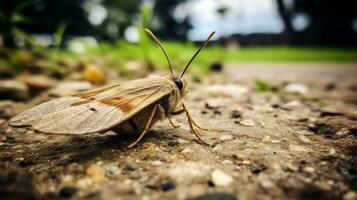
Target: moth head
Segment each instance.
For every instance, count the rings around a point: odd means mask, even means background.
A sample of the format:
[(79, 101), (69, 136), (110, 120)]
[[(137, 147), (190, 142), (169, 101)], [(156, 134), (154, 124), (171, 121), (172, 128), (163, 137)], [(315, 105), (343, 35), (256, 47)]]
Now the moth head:
[(175, 85), (179, 91), (180, 92), (180, 96), (182, 97), (186, 96), (187, 92), (188, 94), (187, 87), (187, 83), (184, 79), (176, 78), (172, 78), (172, 79), (175, 84)]
[(186, 66), (185, 67), (180, 76), (176, 76), (173, 72), (172, 65), (168, 56), (163, 46), (159, 40), (157, 38), (149, 29), (145, 29), (146, 32), (155, 40), (162, 50), (165, 56), (168, 63), (171, 74), (172, 80), (173, 80), (180, 91), (184, 90), (186, 87), (185, 81), (182, 81), (182, 78), (188, 68), (192, 62), (198, 54), (208, 43), (215, 33), (215, 31), (212, 32), (201, 46), (190, 60)]

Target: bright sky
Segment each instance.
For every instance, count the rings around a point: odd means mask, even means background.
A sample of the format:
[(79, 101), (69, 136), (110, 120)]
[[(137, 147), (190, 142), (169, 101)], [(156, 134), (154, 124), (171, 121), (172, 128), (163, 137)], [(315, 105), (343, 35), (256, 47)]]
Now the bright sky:
[[(284, 27), (276, 8), (275, 0), (191, 0), (177, 7), (174, 12), (174, 16), (178, 19), (183, 19), (187, 16), (189, 16), (194, 27), (189, 33), (189, 38), (192, 40), (202, 40), (206, 38), (209, 33), (213, 30), (217, 30), (217, 37), (237, 33), (247, 34), (252, 33), (278, 33), (283, 31)], [(229, 8), (227, 12), (223, 17), (216, 11), (216, 9), (223, 6)]]

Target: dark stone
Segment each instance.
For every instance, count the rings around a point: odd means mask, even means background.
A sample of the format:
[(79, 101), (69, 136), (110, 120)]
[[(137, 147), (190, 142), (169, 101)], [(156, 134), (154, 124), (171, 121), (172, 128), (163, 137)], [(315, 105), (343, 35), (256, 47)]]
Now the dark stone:
[(234, 194), (224, 193), (215, 193), (211, 194), (205, 194), (194, 198), (191, 200), (238, 200), (238, 199)]
[(215, 62), (210, 65), (210, 70), (212, 71), (219, 72), (223, 70), (223, 66), (221, 62)]
[(139, 167), (137, 163), (133, 162), (134, 163), (129, 163), (124, 169), (128, 171), (134, 171), (138, 169)]
[(215, 187), (214, 183), (210, 180), (207, 182), (207, 185), (210, 187)]
[(173, 182), (166, 181), (168, 182), (164, 182), (160, 184), (160, 189), (161, 187), (162, 191), (166, 191), (164, 192), (171, 190), (175, 188), (175, 184), (171, 183)]
[(30, 166), (34, 164), (33, 160), (29, 159), (26, 159), (25, 157), (25, 159), (19, 162), (19, 166), (21, 167), (25, 167), (23, 168)]
[(349, 156), (350, 155), (353, 156), (357, 156), (357, 146), (353, 146), (349, 147), (347, 152)]
[(273, 103), (272, 105), (271, 103), (271, 107), (275, 108), (279, 108), (281, 106), (277, 103)]
[(320, 112), (320, 117), (333, 116), (341, 116), (344, 114), (337, 112), (323, 111)]
[(256, 175), (266, 170), (267, 168), (268, 167), (263, 164), (257, 164), (259, 165), (254, 165), (250, 167), (250, 169), (251, 173), (256, 174)]
[(328, 83), (325, 88), (326, 91), (331, 91), (336, 89), (337, 88), (336, 84), (331, 82), (332, 83)]
[(313, 185), (308, 185), (302, 188), (297, 188), (291, 189), (290, 194), (287, 196), (290, 196), (290, 199), (305, 200), (311, 200), (320, 199), (327, 200), (340, 199), (332, 192), (328, 192), (330, 191), (323, 190)]
[(309, 126), (308, 129), (316, 134), (320, 135), (324, 135), (328, 137), (335, 134), (338, 130), (338, 128), (332, 126), (324, 123), (317, 123), (312, 126)]
[(241, 112), (237, 110), (233, 110), (231, 113), (231, 118), (240, 118), (242, 116)]
[(357, 128), (352, 128), (350, 129), (349, 130), (349, 134), (354, 135), (352, 136), (357, 136)]
[(77, 189), (73, 187), (71, 187), (67, 186), (69, 187), (64, 187), (60, 189), (59, 193), (59, 197), (62, 198), (71, 198), (77, 191)]
[(173, 147), (178, 145), (179, 143), (179, 142), (175, 140), (172, 140), (168, 142), (168, 146), (169, 146)]
[(222, 114), (221, 111), (217, 110), (214, 110), (213, 113), (215, 115), (221, 115)]
[(15, 143), (15, 137), (11, 136), (6, 136), (6, 140), (4, 140), (8, 143)]

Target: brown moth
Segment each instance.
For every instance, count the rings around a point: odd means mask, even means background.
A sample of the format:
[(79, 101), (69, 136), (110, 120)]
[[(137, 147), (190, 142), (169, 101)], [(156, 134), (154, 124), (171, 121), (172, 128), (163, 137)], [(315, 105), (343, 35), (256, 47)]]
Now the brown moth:
[(191, 63), (197, 55), (208, 43), (215, 32), (212, 32), (203, 44), (193, 56), (184, 69), (180, 76), (176, 76), (173, 72), (170, 60), (163, 46), (153, 33), (149, 29), (144, 29), (158, 44), (164, 53), (168, 63), (171, 74), (163, 77), (138, 79), (107, 86), (48, 101), (23, 112), (9, 120), (9, 124), (16, 127), (21, 126), (30, 126), (37, 131), (52, 134), (69, 134), (74, 135), (87, 134), (106, 131), (112, 129), (119, 133), (124, 132), (133, 132), (140, 133), (139, 137), (133, 143), (128, 146), (131, 147), (138, 143), (149, 129), (159, 120), (167, 117), (173, 127), (177, 127), (172, 122), (170, 116), (185, 112), (188, 120), (189, 125), (192, 131), (201, 142), (206, 144), (200, 137), (193, 127), (201, 128), (193, 120), (182, 101), (187, 92), (186, 83), (182, 78)]

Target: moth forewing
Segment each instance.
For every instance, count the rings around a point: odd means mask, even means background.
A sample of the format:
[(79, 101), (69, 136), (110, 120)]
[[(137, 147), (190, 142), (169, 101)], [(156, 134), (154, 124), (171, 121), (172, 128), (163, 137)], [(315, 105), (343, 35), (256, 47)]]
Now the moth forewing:
[(119, 125), (123, 122), (131, 118), (138, 113), (159, 100), (163, 97), (171, 94), (173, 90), (173, 86), (168, 84), (167, 77), (163, 78), (152, 78), (140, 79), (121, 83), (111, 87), (106, 87), (79, 93), (69, 97), (64, 97), (41, 104), (16, 116), (9, 121), (9, 124), (13, 126), (31, 126), (36, 130), (41, 132), (59, 134), (85, 134), (103, 131)]

